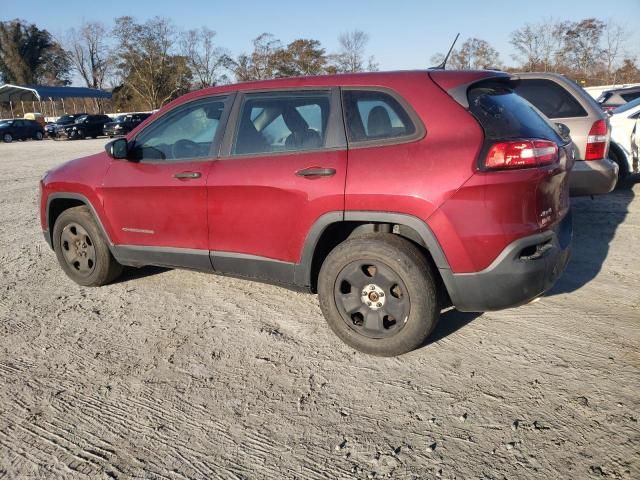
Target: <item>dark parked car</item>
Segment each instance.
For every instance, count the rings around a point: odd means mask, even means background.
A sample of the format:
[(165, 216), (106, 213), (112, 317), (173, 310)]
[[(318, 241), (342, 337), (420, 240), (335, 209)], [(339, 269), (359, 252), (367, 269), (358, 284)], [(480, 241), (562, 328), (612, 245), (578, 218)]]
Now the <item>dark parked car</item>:
[(640, 86), (633, 86), (635, 87), (630, 87), (608, 90), (603, 92), (597, 99), (597, 101), (603, 109), (608, 112), (635, 99), (640, 97)]
[(29, 139), (42, 140), (44, 137), (44, 130), (40, 124), (34, 120), (16, 119), (0, 121), (0, 137), (4, 143), (9, 143), (15, 140), (24, 140)]
[(106, 115), (99, 114), (97, 115), (84, 115), (76, 118), (74, 123), (66, 126), (57, 132), (61, 135), (64, 135), (70, 139), (83, 139), (89, 137), (96, 138), (101, 135), (103, 135), (104, 125), (112, 120)]
[(569, 208), (569, 173), (573, 165), (573, 145), (547, 119), (513, 91), (510, 75), (493, 71), (416, 71), (324, 76), (274, 80), (215, 87), (187, 94), (164, 107), (141, 130), (107, 144), (106, 152), (75, 160), (49, 172), (41, 181), (40, 217), (45, 239), (52, 246), (63, 271), (80, 285), (97, 286), (112, 282), (122, 271), (122, 266), (156, 265), (192, 269), (273, 283), (318, 293), (321, 309), (334, 332), (350, 346), (374, 355), (397, 355), (421, 346), (437, 324), (441, 309), (452, 304), (463, 312), (495, 310), (525, 304), (552, 287), (568, 261), (572, 230)]
[(87, 113), (80, 113), (78, 114), (67, 114), (60, 117), (58, 119), (56, 122), (50, 123), (45, 126), (45, 131), (47, 135), (51, 138), (57, 138), (59, 135), (59, 131), (65, 127), (74, 124), (77, 118), (81, 116), (87, 115)]
[(105, 124), (104, 130), (104, 134), (110, 137), (126, 135), (151, 115), (150, 113), (131, 113), (133, 114), (120, 115), (112, 122)]

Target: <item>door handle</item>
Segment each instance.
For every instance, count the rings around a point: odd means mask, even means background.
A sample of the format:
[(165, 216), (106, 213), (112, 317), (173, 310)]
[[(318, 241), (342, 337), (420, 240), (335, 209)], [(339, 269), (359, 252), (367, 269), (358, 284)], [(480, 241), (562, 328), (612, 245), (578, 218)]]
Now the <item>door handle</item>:
[(177, 173), (173, 176), (178, 179), (196, 179), (201, 177), (201, 173), (200, 172), (196, 172), (186, 171), (187, 172), (183, 172)]
[(297, 176), (307, 177), (328, 176), (334, 176), (337, 171), (333, 168), (310, 167), (310, 168), (303, 169), (296, 172)]

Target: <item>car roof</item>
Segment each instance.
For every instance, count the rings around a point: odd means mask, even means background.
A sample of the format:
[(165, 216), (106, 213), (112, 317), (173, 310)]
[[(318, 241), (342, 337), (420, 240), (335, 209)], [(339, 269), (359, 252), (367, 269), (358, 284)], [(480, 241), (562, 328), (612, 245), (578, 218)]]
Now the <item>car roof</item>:
[(610, 89), (603, 92), (604, 93), (619, 94), (630, 93), (634, 93), (640, 91), (640, 85), (637, 86), (625, 87)]

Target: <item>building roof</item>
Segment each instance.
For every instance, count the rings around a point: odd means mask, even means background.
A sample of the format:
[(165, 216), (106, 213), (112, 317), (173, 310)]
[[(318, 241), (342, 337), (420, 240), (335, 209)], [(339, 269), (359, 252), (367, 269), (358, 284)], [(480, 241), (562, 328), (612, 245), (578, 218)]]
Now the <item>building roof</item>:
[(63, 87), (41, 86), (19, 86), (8, 84), (0, 86), (0, 102), (33, 101), (37, 101), (50, 99), (54, 100), (68, 98), (101, 98), (110, 99), (112, 94), (103, 90), (81, 87)]

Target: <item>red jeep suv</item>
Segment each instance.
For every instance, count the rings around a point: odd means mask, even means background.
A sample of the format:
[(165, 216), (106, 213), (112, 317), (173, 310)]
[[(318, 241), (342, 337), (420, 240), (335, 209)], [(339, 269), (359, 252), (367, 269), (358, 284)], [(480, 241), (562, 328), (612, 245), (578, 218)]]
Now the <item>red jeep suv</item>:
[(547, 291), (567, 265), (572, 228), (569, 213), (568, 176), (573, 163), (571, 142), (533, 106), (512, 92), (513, 80), (505, 73), (489, 71), (416, 71), (291, 78), (216, 87), (187, 94), (167, 105), (125, 137), (108, 143), (105, 152), (68, 162), (47, 174), (41, 181), (41, 221), (45, 236), (67, 276), (83, 286), (100, 286), (115, 280), (124, 266), (154, 265), (198, 270), (251, 279), (318, 293), (323, 313), (334, 332), (350, 346), (370, 354), (390, 356), (407, 352), (423, 344), (436, 324), (442, 308), (451, 305), (462, 311), (484, 311), (522, 305)]

